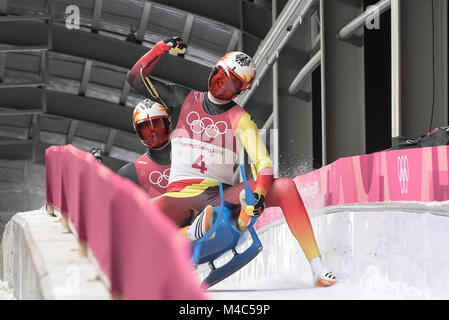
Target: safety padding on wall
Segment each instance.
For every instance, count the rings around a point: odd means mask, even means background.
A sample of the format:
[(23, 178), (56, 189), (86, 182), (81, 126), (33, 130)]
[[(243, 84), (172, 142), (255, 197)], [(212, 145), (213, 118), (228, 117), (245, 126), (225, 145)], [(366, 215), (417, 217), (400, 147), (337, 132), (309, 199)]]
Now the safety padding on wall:
[(193, 270), (190, 261), (191, 254), (189, 245), (180, 234), (178, 228), (161, 213), (147, 198), (145, 192), (130, 181), (117, 175), (97, 161), (91, 154), (78, 149), (71, 145), (50, 147), (46, 151), (46, 197), (47, 209), (49, 213), (59, 212), (64, 224), (75, 232), (81, 245), (81, 252), (89, 251), (104, 277), (113, 297), (127, 299), (201, 300), (206, 298), (197, 280), (192, 274)]
[(409, 202), (439, 202), (449, 200), (449, 146), (393, 151), (385, 151), (368, 155), (341, 159), (326, 167), (295, 179), (298, 188), (308, 210), (312, 211), (336, 205), (362, 203)]
[[(449, 146), (436, 147), (417, 149), (410, 149), (394, 151), (385, 151), (363, 156), (343, 158), (325, 167), (294, 179), (300, 194), (309, 213), (335, 205), (369, 203), (408, 202), (440, 202), (449, 200)], [(277, 208), (268, 208), (259, 220), (255, 229), (261, 229), (282, 219), (282, 212)]]

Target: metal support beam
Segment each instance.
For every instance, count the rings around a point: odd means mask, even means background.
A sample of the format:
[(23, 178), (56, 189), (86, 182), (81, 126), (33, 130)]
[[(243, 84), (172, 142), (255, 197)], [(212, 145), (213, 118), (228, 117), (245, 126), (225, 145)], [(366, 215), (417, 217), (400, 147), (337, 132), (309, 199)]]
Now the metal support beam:
[(37, 52), (48, 51), (48, 46), (1, 46), (0, 49), (0, 53), (7, 53), (26, 52)]
[(40, 109), (30, 109), (22, 110), (18, 109), (6, 108), (0, 107), (0, 117), (7, 116), (29, 115), (40, 114), (42, 114), (42, 110)]
[(40, 73), (39, 77), (41, 82), (47, 84), (49, 83), (48, 63), (48, 51), (43, 51), (41, 55), (40, 66)]
[(101, 27), (101, 16), (103, 4), (103, 0), (95, 0), (94, 8), (93, 13), (92, 22), (91, 26), (92, 32), (98, 32), (98, 31)]
[(235, 28), (234, 30), (231, 38), (227, 48), (226, 51), (227, 52), (229, 52), (234, 51), (238, 43), (240, 38), (241, 38), (241, 32), (240, 30)]
[(370, 8), (357, 17), (344, 27), (337, 33), (337, 37), (341, 40), (346, 40), (352, 36), (359, 28), (365, 26), (366, 22), (376, 13), (382, 14), (383, 13), (390, 9), (391, 4), (391, 0), (382, 0), (377, 3), (372, 7), (377, 7), (377, 12), (372, 11), (375, 8)]
[(110, 129), (110, 131), (105, 145), (104, 152), (105, 155), (109, 156), (110, 153), (113, 145), (114, 143), (115, 138), (117, 134), (117, 130), (115, 129)]
[(53, 32), (54, 10), (54, 4), (53, 0), (47, 0), (47, 14), (51, 17), (46, 21), (47, 25), (47, 50), (42, 51), (41, 58), (41, 81), (45, 83), (45, 86), (43, 86), (42, 99), (42, 111), (47, 113), (47, 93), (46, 88), (49, 83), (49, 54), (48, 50), (53, 50)]
[(7, 83), (9, 84), (4, 83), (0, 84), (0, 89), (20, 88), (33, 87), (43, 87), (47, 84), (46, 83), (40, 82), (32, 82), (28, 83)]
[(13, 15), (8, 15), (6, 16), (0, 16), (0, 22), (15, 22), (34, 21), (42, 21), (42, 20), (46, 21), (52, 18), (48, 15), (17, 15), (19, 16)]
[(49, 83), (49, 73), (48, 68), (49, 62), (48, 51), (43, 51), (41, 55), (40, 70), (40, 81), (46, 85), (42, 86), (43, 90), (44, 89), (42, 93), (42, 110), (43, 112), (47, 112), (47, 94), (45, 89)]
[(391, 58), (392, 68), (392, 138), (397, 137), (401, 135), (401, 17), (400, 19), (401, 11), (401, 0), (391, 0), (391, 24), (392, 36), (391, 38), (392, 42), (391, 46), (392, 52)]
[[(39, 21), (44, 20), (48, 25), (48, 42), (46, 46), (2, 46), (0, 49), (0, 82), (3, 82), (5, 67), (6, 52), (41, 52), (40, 73), (40, 81), (31, 83), (19, 83), (1, 84), (0, 88), (17, 88), (34, 87), (45, 88), (49, 81), (48, 68), (48, 50), (52, 47), (52, 43), (53, 1), (51, 0), (47, 0), (47, 15), (25, 15), (16, 16), (8, 15), (0, 17), (0, 22), (27, 21)], [(7, 10), (7, 0), (0, 0), (0, 14), (5, 14)], [(42, 98), (42, 110), (46, 111), (46, 96), (44, 91)]]
[(190, 14), (188, 14), (186, 20), (183, 31), (182, 38), (185, 42), (188, 42), (190, 37), (193, 24), (195, 17), (194, 15)]
[(40, 119), (38, 115), (39, 114), (33, 114), (31, 122), (28, 133), (28, 138), (33, 140), (35, 141), (39, 141), (40, 139)]
[[(272, 159), (273, 161), (274, 177), (278, 179), (279, 173), (279, 112), (279, 73), (278, 62), (274, 62), (272, 71), (273, 73), (272, 89), (273, 103), (273, 137), (274, 153), (271, 153)], [(273, 26), (276, 22), (278, 12), (277, 7), (277, 0), (272, 0), (272, 20)]]
[[(220, 21), (219, 23), (229, 28), (240, 27), (235, 24), (230, 23), (222, 20), (223, 19), (216, 19), (208, 14), (200, 13), (197, 11), (204, 11), (202, 10), (198, 10), (194, 9), (190, 10), (183, 5), (181, 7), (175, 3), (179, 1), (153, 0), (152, 2), (160, 4), (168, 8), (172, 8), (177, 10), (181, 10), (185, 13), (195, 15), (193, 16)], [(243, 34), (259, 42), (262, 40), (260, 36), (250, 32), (246, 30), (242, 30)], [(296, 2), (300, 2), (303, 0), (293, 0)], [(240, 1), (240, 7), (242, 7), (242, 1)], [(183, 2), (188, 3), (188, 1), (182, 0)]]
[(328, 164), (327, 147), (327, 123), (326, 100), (326, 92), (325, 69), (325, 61), (326, 61), (324, 53), (325, 48), (324, 33), (323, 31), (325, 27), (324, 14), (322, 8), (324, 8), (324, 0), (320, 0), (320, 14), (321, 30), (320, 35), (321, 35), (320, 39), (321, 55), (321, 130), (322, 142), (321, 140), (322, 148), (322, 165), (323, 167)]
[(304, 83), (311, 75), (321, 63), (321, 59), (322, 53), (320, 49), (312, 58), (301, 70), (298, 74), (297, 76), (291, 84), (288, 90), (290, 95), (296, 95), (301, 88)]
[(50, 17), (51, 18), (47, 20), (48, 27), (47, 40), (47, 44), (48, 50), (53, 50), (53, 30), (54, 14), (55, 10), (54, 9), (54, 1), (52, 0), (47, 0), (47, 12)]
[(262, 130), (268, 130), (271, 126), (272, 128), (274, 117), (274, 113), (271, 113), (271, 114), (265, 123), (262, 128)]
[[(75, 32), (62, 26), (54, 26), (54, 45), (58, 52), (78, 57), (86, 57), (91, 60), (103, 62), (128, 69), (135, 61), (137, 56), (142, 56), (147, 52), (148, 48), (131, 44), (127, 41), (124, 41), (92, 33)], [(197, 90), (206, 90), (207, 85), (202, 79), (207, 78), (210, 72), (210, 65), (198, 64), (196, 61), (181, 59), (173, 55), (170, 55), (165, 58), (168, 62), (165, 67), (160, 70), (156, 68), (153, 75), (168, 82), (175, 83)], [(0, 27), (0, 38), (6, 43), (20, 45), (23, 43), (32, 43), (36, 41), (36, 37), (46, 33), (47, 25), (42, 23), (28, 24), (30, 23), (14, 23), (8, 28)], [(104, 52), (96, 49), (100, 46)], [(107, 58), (103, 53), (108, 52)], [(190, 74), (195, 76), (185, 76)]]
[(76, 120), (72, 120), (70, 124), (69, 130), (68, 130), (66, 143), (69, 144), (71, 144), (73, 141), (76, 131), (79, 121)]
[(244, 23), (243, 4), (243, 0), (241, 0), (239, 4), (239, 32), (240, 30), (237, 46), (237, 50), (240, 51), (244, 51), (243, 37), (244, 31)]
[(302, 1), (294, 0), (290, 0), (279, 15), (266, 37), (262, 42), (259, 48), (253, 57), (253, 61), (257, 70), (257, 75), (252, 89), (238, 98), (235, 101), (243, 107), (250, 99), (259, 85), (262, 79), (273, 64), (278, 58), (280, 53), (283, 49), (297, 28), (302, 22), (303, 18), (317, 0), (306, 0)]
[(83, 74), (80, 84), (79, 95), (84, 96), (86, 93), (88, 84), (90, 80), (93, 63), (92, 60), (86, 60), (85, 63), (84, 67)]
[[(237, 103), (244, 107), (250, 99), (259, 85), (265, 75), (276, 62), (281, 52), (297, 28), (302, 23), (303, 18), (316, 2), (318, 0), (308, 0), (302, 1), (294, 0), (290, 0), (279, 15), (273, 12), (273, 25), (267, 36), (262, 42), (254, 56), (253, 61), (257, 70), (257, 74), (254, 85), (250, 91), (241, 96), (236, 99)], [(279, 115), (278, 106), (279, 102), (277, 93), (278, 89), (276, 75), (273, 84), (273, 91), (277, 91), (273, 96), (273, 114), (270, 116), (272, 124), (274, 130), (270, 137), (272, 147), (271, 152), (275, 168), (275, 174), (278, 174), (279, 166), (279, 134), (277, 131), (279, 128)], [(238, 44), (239, 48), (243, 47), (241, 35)], [(276, 66), (273, 70), (274, 74), (278, 74)], [(243, 18), (241, 22), (243, 25)]]
[(126, 78), (122, 89), (120, 98), (119, 103), (121, 105), (125, 106), (128, 98), (131, 87), (127, 81)]
[(138, 28), (136, 33), (136, 37), (139, 41), (143, 41), (149, 20), (151, 8), (152, 6), (152, 2), (146, 1), (145, 2)]
[(4, 53), (0, 53), (0, 83), (2, 83), (4, 79), (6, 66), (6, 54)]
[(33, 162), (35, 162), (37, 157), (38, 144), (36, 143), (40, 141), (40, 127), (41, 127), (39, 115), (35, 114), (32, 116), (32, 120), (28, 131), (28, 138), (30, 139), (34, 142), (32, 146), (32, 158)]

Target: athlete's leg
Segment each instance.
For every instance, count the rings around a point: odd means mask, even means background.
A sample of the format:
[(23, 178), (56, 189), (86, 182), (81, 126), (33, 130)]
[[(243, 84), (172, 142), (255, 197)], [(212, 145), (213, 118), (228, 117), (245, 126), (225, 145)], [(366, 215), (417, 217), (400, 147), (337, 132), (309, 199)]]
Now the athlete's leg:
[(192, 219), (194, 215), (195, 210), (200, 211), (208, 204), (208, 199), (203, 192), (202, 194), (192, 197), (176, 197), (164, 195), (152, 201), (166, 216), (181, 228), (186, 226), (190, 224)]
[[(305, 206), (293, 180), (292, 179), (275, 179), (266, 197), (266, 207), (280, 207), (283, 213), (291, 232), (298, 242), (311, 266), (313, 277), (313, 281), (316, 286), (330, 286), (336, 283), (336, 278), (331, 271), (324, 266), (321, 257), (311, 224)], [(238, 202), (240, 193), (244, 185), (238, 185), (225, 191), (225, 200), (232, 202)], [(246, 226), (250, 220), (244, 211), (241, 211), (238, 221), (239, 227)], [(255, 185), (254, 181), (248, 181), (250, 186)]]
[(290, 230), (300, 245), (306, 257), (309, 262), (321, 255), (316, 241), (314, 233), (308, 214), (301, 197), (293, 180), (284, 178), (280, 179), (276, 179), (275, 182), (267, 195), (266, 203), (267, 207), (280, 207), (283, 213)]
[[(311, 223), (305, 207), (301, 197), (293, 180), (284, 178), (275, 179), (266, 197), (266, 207), (280, 207), (283, 213), (290, 230), (298, 242), (309, 262), (313, 259), (320, 256), (320, 252), (318, 248)], [(240, 193), (243, 188), (243, 183), (225, 190), (224, 195), (225, 200), (234, 203), (239, 203), (239, 197)], [(256, 183), (252, 180), (248, 180), (249, 187), (253, 187)], [(240, 217), (245, 219), (245, 216)]]

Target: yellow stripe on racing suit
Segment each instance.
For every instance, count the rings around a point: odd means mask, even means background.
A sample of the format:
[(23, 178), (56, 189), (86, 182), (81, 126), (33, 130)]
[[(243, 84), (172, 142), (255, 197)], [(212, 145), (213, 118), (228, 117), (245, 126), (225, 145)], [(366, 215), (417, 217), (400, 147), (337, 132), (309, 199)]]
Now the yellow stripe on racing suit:
[(257, 125), (248, 113), (244, 113), (237, 122), (237, 134), (250, 159), (252, 162), (253, 175), (255, 175), (256, 181), (256, 187), (253, 191), (266, 196), (273, 181), (273, 172), (272, 161), (264, 143), (260, 137)]

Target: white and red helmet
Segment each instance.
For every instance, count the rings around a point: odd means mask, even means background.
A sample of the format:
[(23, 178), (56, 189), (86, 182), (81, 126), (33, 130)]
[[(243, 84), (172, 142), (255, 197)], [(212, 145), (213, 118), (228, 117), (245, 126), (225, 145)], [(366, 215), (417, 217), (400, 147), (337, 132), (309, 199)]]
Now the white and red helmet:
[(214, 67), (209, 77), (209, 90), (213, 97), (222, 100), (231, 100), (242, 93), (246, 90), (250, 89), (254, 81), (256, 74), (256, 69), (252, 61), (250, 56), (242, 52), (230, 52), (220, 59), (218, 63)]
[(133, 114), (133, 123), (134, 129), (141, 142), (147, 147), (154, 150), (163, 149), (170, 141), (170, 136), (172, 128), (170, 113), (166, 107), (156, 102), (147, 99), (140, 102), (135, 108)]

